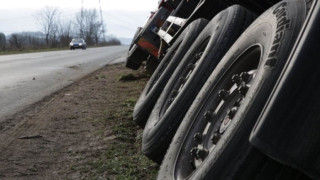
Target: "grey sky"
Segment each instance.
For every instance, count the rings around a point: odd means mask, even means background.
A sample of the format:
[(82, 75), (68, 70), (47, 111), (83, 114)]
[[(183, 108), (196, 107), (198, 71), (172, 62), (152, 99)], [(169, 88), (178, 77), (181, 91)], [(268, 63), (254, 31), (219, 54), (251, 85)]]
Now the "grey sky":
[[(80, 11), (82, 4), (82, 0), (10, 0), (0, 0), (6, 2), (1, 3), (0, 10), (0, 31), (8, 35), (15, 32), (30, 31), (39, 31), (40, 29), (36, 22), (34, 17), (40, 10), (46, 6), (52, 6), (57, 7), (61, 10), (63, 19), (74, 18), (75, 14)], [(117, 37), (123, 37), (132, 38), (137, 26), (142, 25), (149, 13), (157, 7), (157, 0), (101, 0), (101, 4), (104, 20), (105, 21), (108, 35), (112, 34)], [(83, 0), (84, 8), (97, 8), (99, 11), (99, 0)]]

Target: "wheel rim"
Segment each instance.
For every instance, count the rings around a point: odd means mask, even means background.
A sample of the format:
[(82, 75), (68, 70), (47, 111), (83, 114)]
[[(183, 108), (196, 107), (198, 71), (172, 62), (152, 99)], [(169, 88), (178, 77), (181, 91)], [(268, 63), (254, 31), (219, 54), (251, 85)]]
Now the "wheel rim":
[(174, 101), (183, 88), (185, 84), (191, 76), (194, 70), (199, 63), (204, 52), (209, 42), (210, 38), (209, 36), (208, 38), (203, 41), (199, 46), (196, 51), (192, 54), (190, 59), (189, 59), (187, 63), (188, 63), (182, 72), (180, 77), (173, 86), (170, 93), (168, 94), (168, 98), (166, 98), (166, 100), (163, 105), (160, 112), (160, 116), (162, 116), (167, 110)]
[(260, 46), (255, 45), (245, 51), (227, 70), (219, 80), (211, 91), (210, 94), (193, 120), (193, 124), (183, 144), (176, 162), (175, 175), (176, 179), (184, 179), (191, 175), (194, 171), (200, 167), (207, 158), (208, 154), (212, 153), (215, 149), (215, 148), (222, 138), (226, 138), (225, 133), (235, 117), (253, 82), (254, 82), (260, 62), (261, 50)]

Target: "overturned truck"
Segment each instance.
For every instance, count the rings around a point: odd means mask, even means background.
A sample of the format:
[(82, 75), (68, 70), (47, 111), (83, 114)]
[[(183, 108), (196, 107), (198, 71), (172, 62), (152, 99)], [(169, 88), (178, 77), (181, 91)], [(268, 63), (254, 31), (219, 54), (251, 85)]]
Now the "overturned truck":
[(249, 0), (161, 0), (156, 11), (152, 13), (144, 26), (138, 28), (128, 52), (126, 67), (137, 70), (144, 61), (147, 69), (154, 72), (137, 102), (133, 114), (133, 120), (144, 129), (142, 141), (142, 150), (145, 155), (161, 165), (157, 179), (310, 179), (320, 179), (320, 116), (320, 86), (318, 82), (320, 78), (320, 2), (316, 0), (263, 0), (259, 1)]

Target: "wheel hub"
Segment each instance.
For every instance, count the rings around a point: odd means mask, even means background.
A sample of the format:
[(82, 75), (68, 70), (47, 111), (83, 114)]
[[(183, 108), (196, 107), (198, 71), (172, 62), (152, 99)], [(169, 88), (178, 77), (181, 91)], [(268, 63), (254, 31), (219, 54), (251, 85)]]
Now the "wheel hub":
[(211, 151), (213, 151), (216, 146), (219, 142), (230, 125), (235, 117), (240, 106), (247, 93), (254, 78), (256, 70), (251, 70), (253, 71), (243, 72), (239, 74), (234, 74), (231, 79), (227, 80), (232, 83), (227, 83), (226, 87), (217, 91), (218, 93), (219, 101), (216, 106), (210, 109), (204, 113), (203, 118), (206, 124), (202, 131), (194, 134), (194, 139), (196, 146), (193, 147), (190, 152), (193, 159), (191, 163), (195, 169), (200, 166), (203, 161)]

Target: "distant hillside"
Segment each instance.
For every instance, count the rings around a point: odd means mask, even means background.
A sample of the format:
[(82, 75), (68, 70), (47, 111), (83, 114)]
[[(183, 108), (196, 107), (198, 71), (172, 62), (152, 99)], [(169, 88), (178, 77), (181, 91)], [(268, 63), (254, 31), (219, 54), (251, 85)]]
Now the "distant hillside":
[(132, 38), (118, 38), (120, 41), (122, 45), (130, 45), (132, 40)]

